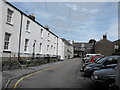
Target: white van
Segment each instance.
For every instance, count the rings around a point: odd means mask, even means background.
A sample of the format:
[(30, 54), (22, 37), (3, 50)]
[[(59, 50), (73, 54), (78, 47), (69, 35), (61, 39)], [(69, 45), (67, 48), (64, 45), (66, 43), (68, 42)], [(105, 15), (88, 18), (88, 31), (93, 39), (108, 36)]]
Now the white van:
[(86, 54), (85, 58), (83, 58), (83, 61), (89, 60), (92, 56), (101, 56), (101, 54)]
[(101, 54), (86, 54), (86, 57), (98, 56), (101, 56)]

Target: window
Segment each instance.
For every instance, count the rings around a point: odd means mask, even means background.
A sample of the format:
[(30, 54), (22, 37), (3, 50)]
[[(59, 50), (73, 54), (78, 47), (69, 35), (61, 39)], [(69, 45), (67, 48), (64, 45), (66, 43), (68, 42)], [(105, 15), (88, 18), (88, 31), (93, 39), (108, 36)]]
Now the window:
[(39, 52), (42, 52), (42, 43), (40, 43), (39, 50)]
[(43, 29), (41, 29), (40, 32), (41, 37), (43, 37)]
[(7, 33), (5, 33), (4, 42), (4, 49), (8, 50), (9, 48), (10, 42), (10, 38), (11, 34)]
[(47, 53), (49, 53), (49, 45), (47, 45)]
[(56, 44), (56, 37), (54, 37), (54, 44)]
[(26, 30), (29, 31), (29, 29), (30, 21), (28, 20), (27, 19)]
[(48, 41), (50, 41), (50, 33), (48, 33)]
[(28, 45), (29, 39), (25, 39), (25, 42), (24, 51), (28, 51)]
[(8, 8), (7, 13), (7, 22), (10, 23), (11, 23), (13, 11)]
[(115, 64), (117, 64), (117, 58), (116, 57), (112, 57), (110, 58), (104, 62), (104, 65)]

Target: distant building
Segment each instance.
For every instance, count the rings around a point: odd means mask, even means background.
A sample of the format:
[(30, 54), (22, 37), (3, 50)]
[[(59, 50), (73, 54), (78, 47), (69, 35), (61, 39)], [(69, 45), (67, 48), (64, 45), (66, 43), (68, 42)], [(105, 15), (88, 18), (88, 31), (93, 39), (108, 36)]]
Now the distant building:
[(93, 44), (91, 43), (85, 43), (75, 42), (73, 43), (74, 49), (74, 57), (83, 57), (85, 54), (90, 53), (91, 53), (91, 48), (92, 50)]
[(113, 42), (114, 44), (114, 51), (116, 51), (120, 50), (120, 39), (118, 40), (117, 40)]
[(59, 38), (58, 41), (58, 55), (62, 57), (59, 58), (63, 60), (64, 59), (68, 59), (73, 58), (74, 53), (74, 49), (72, 45), (73, 44), (69, 44), (71, 43), (63, 38)]
[(112, 54), (114, 51), (114, 46), (113, 42), (112, 42), (108, 40), (107, 39), (107, 35), (103, 35), (103, 39), (102, 39), (96, 43), (94, 47), (95, 53), (99, 53), (106, 56), (111, 55), (112, 55)]

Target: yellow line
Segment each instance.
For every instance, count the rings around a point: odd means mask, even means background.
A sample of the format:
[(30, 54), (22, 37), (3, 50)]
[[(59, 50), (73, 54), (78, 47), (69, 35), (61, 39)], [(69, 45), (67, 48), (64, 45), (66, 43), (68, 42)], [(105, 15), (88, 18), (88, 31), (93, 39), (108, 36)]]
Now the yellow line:
[(42, 70), (38, 71), (35, 72), (25, 76), (18, 80), (13, 87), (14, 88), (16, 88), (20, 82), (24, 79), (33, 75), (41, 72), (55, 67), (59, 65), (57, 65), (55, 66), (49, 67)]

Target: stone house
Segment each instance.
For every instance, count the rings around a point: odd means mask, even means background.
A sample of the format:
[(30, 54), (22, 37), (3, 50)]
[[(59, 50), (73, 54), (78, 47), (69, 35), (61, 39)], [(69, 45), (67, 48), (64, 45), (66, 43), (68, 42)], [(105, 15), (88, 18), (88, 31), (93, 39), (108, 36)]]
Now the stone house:
[(82, 57), (86, 54), (89, 53), (91, 53), (91, 48), (92, 50), (93, 44), (91, 43), (85, 43), (79, 42), (75, 42), (73, 43), (74, 49), (74, 57)]
[(103, 35), (103, 39), (102, 39), (95, 44), (94, 49), (95, 53), (99, 53), (105, 56), (107, 56), (112, 55), (112, 54), (114, 51), (114, 46), (113, 42), (112, 42), (108, 40), (107, 39), (107, 35)]

